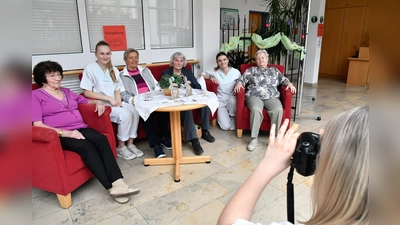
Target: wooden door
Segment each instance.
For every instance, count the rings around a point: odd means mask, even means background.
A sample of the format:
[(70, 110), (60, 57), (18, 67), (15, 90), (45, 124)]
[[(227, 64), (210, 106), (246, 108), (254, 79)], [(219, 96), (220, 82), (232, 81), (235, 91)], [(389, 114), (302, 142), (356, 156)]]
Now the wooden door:
[(362, 6), (366, 6), (368, 2), (367, 0), (347, 0), (346, 7)]
[(361, 42), (361, 46), (366, 47), (370, 46), (369, 45), (369, 6), (366, 6), (365, 20), (364, 23), (362, 37)]
[(343, 29), (342, 34), (342, 40), (341, 44), (337, 75), (340, 77), (345, 78), (347, 77), (349, 62), (348, 57), (353, 57), (356, 53), (355, 48), (359, 49), (362, 37), (365, 17), (366, 10), (366, 6), (361, 7), (354, 7), (346, 8), (344, 19)]
[(338, 8), (342, 8), (346, 6), (347, 0), (326, 0), (325, 10), (326, 9), (331, 9)]
[(339, 61), (339, 57), (340, 49), (342, 38), (342, 31), (345, 12), (345, 8), (339, 9), (327, 9), (325, 12), (325, 17), (324, 34), (322, 39), (322, 43), (320, 63), (319, 73), (332, 76), (337, 76), (337, 70)]
[[(248, 33), (252, 33), (258, 29), (258, 27), (262, 25), (262, 14), (263, 13), (259, 12), (250, 11), (249, 16)], [(249, 46), (249, 53), (248, 51), (249, 57), (250, 58), (254, 58), (255, 53), (258, 51), (258, 48), (253, 42), (250, 48)]]

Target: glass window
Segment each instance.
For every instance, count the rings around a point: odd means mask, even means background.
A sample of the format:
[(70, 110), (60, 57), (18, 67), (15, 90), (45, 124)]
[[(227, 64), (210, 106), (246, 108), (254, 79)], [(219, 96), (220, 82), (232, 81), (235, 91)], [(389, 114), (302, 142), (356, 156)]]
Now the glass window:
[(104, 39), (103, 30), (103, 26), (123, 25), (125, 26), (127, 46), (137, 49), (144, 49), (144, 38), (143, 23), (142, 4), (141, 0), (87, 0), (86, 5), (87, 19), (89, 36), (90, 48), (92, 52), (95, 50), (95, 46), (97, 42)]
[(193, 12), (192, 7), (192, 0), (149, 0), (150, 31), (151, 49), (168, 48), (174, 48), (193, 47), (193, 41), (192, 16)]
[(78, 13), (77, 8), (77, 4), (75, 0), (32, 0), (32, 55), (65, 53), (78, 53), (82, 52), (82, 48)]

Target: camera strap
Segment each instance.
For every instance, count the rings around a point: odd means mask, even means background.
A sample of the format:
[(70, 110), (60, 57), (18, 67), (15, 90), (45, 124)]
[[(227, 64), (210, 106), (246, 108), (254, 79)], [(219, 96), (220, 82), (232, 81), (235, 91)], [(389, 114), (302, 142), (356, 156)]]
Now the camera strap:
[(292, 162), (287, 178), (287, 215), (288, 221), (294, 224), (294, 192), (292, 180), (293, 180), (293, 174), (295, 167), (295, 166)]

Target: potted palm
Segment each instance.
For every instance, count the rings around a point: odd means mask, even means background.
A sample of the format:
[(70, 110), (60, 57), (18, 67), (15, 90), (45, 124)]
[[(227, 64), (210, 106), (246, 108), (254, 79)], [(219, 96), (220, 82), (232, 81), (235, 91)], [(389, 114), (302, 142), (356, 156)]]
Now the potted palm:
[(171, 85), (176, 84), (175, 86), (179, 87), (182, 81), (182, 79), (179, 75), (175, 74), (171, 75), (163, 75), (160, 80), (159, 83), (160, 87), (164, 90), (164, 94), (168, 96), (172, 95), (171, 94), (170, 89), (169, 89)]
[[(281, 0), (262, 0), (259, 5), (266, 6), (269, 14), (269, 22), (268, 29), (261, 29), (261, 27), (254, 32), (260, 35), (263, 39), (274, 35), (281, 32), (293, 40), (296, 34), (296, 30), (306, 30), (307, 20), (307, 15), (309, 0), (293, 0), (289, 1)], [(287, 52), (281, 41), (279, 44), (271, 48), (267, 49), (270, 56), (269, 57), (270, 62), (280, 64), (281, 56), (285, 56)]]

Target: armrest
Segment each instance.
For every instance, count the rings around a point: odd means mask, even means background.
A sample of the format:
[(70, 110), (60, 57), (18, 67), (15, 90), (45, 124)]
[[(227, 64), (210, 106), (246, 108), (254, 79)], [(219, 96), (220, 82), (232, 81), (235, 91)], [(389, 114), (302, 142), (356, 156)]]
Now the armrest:
[(94, 129), (99, 132), (108, 136), (109, 143), (114, 154), (115, 157), (116, 155), (116, 147), (115, 149), (116, 144), (114, 132), (110, 118), (111, 108), (110, 106), (106, 106), (105, 109), (104, 113), (99, 117), (97, 113), (98, 112), (94, 112), (95, 108), (95, 105), (91, 104), (79, 104), (78, 107), (84, 121), (89, 127)]
[(32, 126), (32, 141), (42, 142), (46, 142), (49, 143), (55, 141), (59, 139), (57, 132), (51, 129), (42, 127), (34, 126)]
[(208, 91), (213, 92), (216, 94), (217, 94), (217, 90), (218, 84), (216, 84), (209, 80), (205, 80), (206, 84), (206, 87)]
[(291, 109), (292, 102), (292, 98), (293, 94), (290, 91), (290, 89), (285, 90), (286, 88), (286, 86), (280, 86), (280, 96), (283, 107), (284, 109), (289, 108)]
[(91, 104), (79, 104), (79, 106), (78, 107), (84, 121), (89, 127), (94, 129), (101, 133), (110, 133), (112, 130), (110, 116), (111, 111), (111, 107), (107, 106), (105, 108), (105, 112), (99, 117), (97, 113), (98, 112), (94, 112), (95, 108), (95, 105)]
[(280, 86), (279, 88), (281, 101), (282, 103), (283, 108), (285, 112), (285, 113), (290, 120), (291, 116), (291, 112), (292, 102), (292, 98), (293, 94), (290, 91), (290, 89), (285, 90), (286, 88), (286, 86)]
[(61, 148), (61, 144), (57, 132), (51, 129), (42, 127), (32, 126), (32, 143), (31, 147), (32, 167), (32, 186), (53, 192), (55, 192), (63, 195), (69, 193), (65, 190), (70, 190), (70, 177), (67, 166), (63, 149)]
[(245, 102), (245, 89), (240, 89), (240, 90), (237, 94), (236, 92), (237, 100), (237, 109), (236, 114), (237, 112), (237, 118), (241, 118), (243, 117), (242, 113), (244, 108)]
[[(112, 131), (111, 121), (110, 119), (111, 107), (107, 106), (105, 107), (105, 111), (102, 116), (98, 117), (97, 112), (94, 112), (95, 108), (95, 105), (89, 104), (81, 104), (78, 106), (81, 114), (85, 123), (90, 127), (102, 133), (108, 133), (113, 134), (109, 132)], [(57, 132), (51, 129), (42, 127), (32, 126), (32, 140), (42, 142), (51, 142), (59, 138)]]

